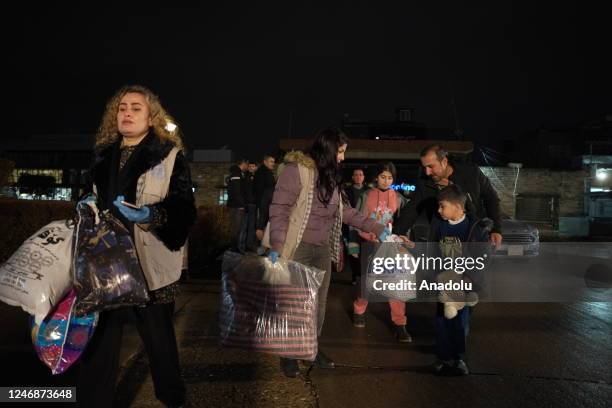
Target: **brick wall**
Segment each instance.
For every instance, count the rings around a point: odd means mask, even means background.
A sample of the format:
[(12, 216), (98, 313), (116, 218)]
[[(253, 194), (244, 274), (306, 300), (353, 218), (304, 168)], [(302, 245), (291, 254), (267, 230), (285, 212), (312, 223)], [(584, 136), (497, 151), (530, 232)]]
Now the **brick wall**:
[(217, 204), (220, 190), (218, 187), (225, 184), (225, 177), (229, 175), (229, 169), (232, 164), (228, 163), (195, 162), (190, 164), (192, 180), (196, 186), (195, 196), (196, 206), (207, 204)]
[[(578, 216), (584, 213), (584, 187), (585, 178), (589, 176), (586, 171), (553, 171), (545, 169), (521, 169), (516, 183), (516, 194), (532, 194), (555, 195), (559, 197), (559, 216)], [(482, 172), (488, 177), (500, 196), (502, 210), (509, 215), (514, 216), (516, 203), (513, 193), (517, 170), (509, 167), (481, 167)]]

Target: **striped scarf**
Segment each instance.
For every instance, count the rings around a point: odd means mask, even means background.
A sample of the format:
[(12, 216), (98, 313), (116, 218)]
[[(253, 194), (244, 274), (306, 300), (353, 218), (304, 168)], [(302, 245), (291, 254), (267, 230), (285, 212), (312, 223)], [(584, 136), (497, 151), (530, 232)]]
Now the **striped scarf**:
[(338, 265), (340, 263), (341, 255), (342, 247), (341, 249), (342, 227), (342, 214), (343, 208), (342, 195), (339, 190), (339, 206), (334, 219), (331, 230), (330, 237), (329, 245), (330, 249), (330, 254), (332, 262)]

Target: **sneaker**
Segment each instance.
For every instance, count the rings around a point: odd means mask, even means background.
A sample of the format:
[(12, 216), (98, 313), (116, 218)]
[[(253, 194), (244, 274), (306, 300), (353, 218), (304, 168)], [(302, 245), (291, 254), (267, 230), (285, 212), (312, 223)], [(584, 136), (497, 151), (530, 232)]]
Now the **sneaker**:
[(452, 369), (453, 369), (454, 363), (452, 360), (447, 360), (437, 359), (431, 366), (431, 368), (432, 372), (436, 375), (449, 375)]
[(412, 338), (410, 334), (406, 331), (406, 326), (404, 325), (396, 325), (396, 336), (398, 341), (403, 343), (407, 343), (412, 342)]
[(327, 369), (331, 369), (335, 368), (335, 364), (333, 360), (327, 356), (321, 351), (319, 350), (316, 357), (316, 363), (319, 368)]
[(360, 328), (364, 328), (366, 325), (365, 313), (363, 314), (353, 314), (353, 326), (356, 327)]
[(453, 366), (453, 370), (456, 376), (465, 376), (470, 374), (469, 370), (464, 360), (458, 359), (460, 360), (456, 360), (454, 365)]
[(296, 378), (299, 374), (300, 373), (297, 360), (285, 358), (280, 357), (280, 367), (283, 373), (286, 377), (292, 378)]

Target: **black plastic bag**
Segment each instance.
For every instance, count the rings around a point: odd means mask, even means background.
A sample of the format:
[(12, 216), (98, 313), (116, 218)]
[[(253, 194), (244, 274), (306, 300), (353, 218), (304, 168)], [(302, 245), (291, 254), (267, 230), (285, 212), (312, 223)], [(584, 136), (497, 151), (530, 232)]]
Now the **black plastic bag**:
[(77, 293), (76, 311), (78, 315), (126, 306), (139, 305), (145, 304), (149, 299), (147, 286), (130, 233), (121, 222), (108, 212), (98, 213), (94, 206), (86, 205), (79, 205), (77, 209), (78, 216), (75, 232), (74, 269), (74, 286)]

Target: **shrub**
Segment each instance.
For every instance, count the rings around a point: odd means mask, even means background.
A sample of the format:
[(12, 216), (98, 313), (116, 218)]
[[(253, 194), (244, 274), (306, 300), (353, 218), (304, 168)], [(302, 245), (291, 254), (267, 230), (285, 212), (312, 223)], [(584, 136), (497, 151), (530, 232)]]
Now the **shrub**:
[(74, 203), (69, 201), (23, 200), (4, 198), (0, 198), (0, 236), (2, 239), (0, 242), (0, 262), (3, 262), (11, 256), (24, 241), (40, 228), (53, 221), (71, 218), (74, 214)]
[(0, 188), (6, 186), (8, 183), (9, 178), (14, 169), (15, 163), (9, 160), (5, 159), (0, 159)]
[[(52, 221), (73, 218), (75, 203), (70, 201), (24, 200), (5, 198), (0, 198), (0, 234), (3, 238), (0, 242), (0, 263), (4, 262), (17, 250), (20, 245), (36, 231)], [(190, 269), (195, 273), (200, 272), (214, 265), (218, 255), (229, 246), (231, 239), (231, 225), (228, 212), (226, 207), (217, 205), (200, 206), (197, 210), (197, 219), (189, 239), (189, 259)]]
[(189, 240), (189, 259), (190, 269), (194, 272), (200, 272), (204, 269), (214, 265), (217, 256), (231, 244), (231, 224), (228, 210), (225, 206), (213, 205), (203, 205), (197, 208), (197, 218), (196, 223), (193, 228)]

